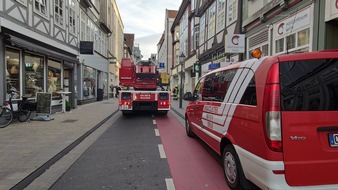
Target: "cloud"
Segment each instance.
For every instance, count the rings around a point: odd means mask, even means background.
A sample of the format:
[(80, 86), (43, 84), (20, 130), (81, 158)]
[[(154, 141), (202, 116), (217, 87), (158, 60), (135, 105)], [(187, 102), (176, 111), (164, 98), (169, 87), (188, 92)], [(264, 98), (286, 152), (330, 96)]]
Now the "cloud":
[(146, 36), (138, 38), (135, 39), (135, 43), (140, 45), (141, 54), (143, 55), (143, 59), (146, 60), (151, 57), (149, 56), (154, 53), (155, 54), (157, 54), (157, 45), (159, 41), (162, 34), (163, 33), (156, 33), (158, 34), (153, 34)]
[(164, 30), (165, 20), (165, 9), (174, 10), (178, 10), (180, 5), (182, 1), (176, 0), (116, 0), (116, 1), (124, 27), (124, 33), (131, 33), (135, 34), (135, 42), (140, 44), (141, 54), (147, 59), (149, 58), (151, 53), (157, 53), (157, 45)]

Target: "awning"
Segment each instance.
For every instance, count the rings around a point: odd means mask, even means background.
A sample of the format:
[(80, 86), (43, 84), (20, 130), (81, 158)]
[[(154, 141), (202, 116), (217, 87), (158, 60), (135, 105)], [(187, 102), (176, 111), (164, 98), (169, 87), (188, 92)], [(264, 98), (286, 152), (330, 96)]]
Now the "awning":
[(59, 59), (75, 63), (79, 63), (79, 60), (75, 57), (77, 56), (67, 52), (65, 52), (63, 53), (55, 51), (53, 49), (57, 50), (57, 49), (49, 45), (46, 45), (45, 47), (38, 45), (34, 43), (12, 35), (6, 35), (9, 37), (6, 39), (10, 41), (12, 46), (20, 47), (21, 48), (34, 52), (41, 54), (46, 55), (51, 58)]

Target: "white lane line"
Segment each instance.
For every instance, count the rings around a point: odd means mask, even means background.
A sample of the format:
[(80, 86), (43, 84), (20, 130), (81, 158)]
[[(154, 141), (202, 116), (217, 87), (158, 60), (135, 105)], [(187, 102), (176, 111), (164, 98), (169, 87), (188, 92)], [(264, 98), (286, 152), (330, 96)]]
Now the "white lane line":
[(153, 124), (156, 125), (156, 120), (153, 120)]
[(165, 180), (166, 182), (167, 190), (175, 190), (175, 188), (174, 183), (172, 178), (166, 178)]
[(155, 129), (155, 136), (160, 136), (159, 131), (158, 129)]
[(166, 156), (163, 145), (162, 144), (158, 144), (159, 151), (160, 155), (160, 158), (166, 158)]

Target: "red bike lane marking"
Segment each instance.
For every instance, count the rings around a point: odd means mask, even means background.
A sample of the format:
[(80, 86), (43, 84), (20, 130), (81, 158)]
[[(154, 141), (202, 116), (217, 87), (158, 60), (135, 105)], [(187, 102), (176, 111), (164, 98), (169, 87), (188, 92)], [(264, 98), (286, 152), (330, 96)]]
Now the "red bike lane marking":
[(191, 138), (186, 135), (185, 129), (176, 119), (171, 113), (168, 113), (167, 117), (156, 117), (157, 128), (158, 128), (165, 152), (170, 168), (176, 190), (198, 190), (200, 189), (225, 190), (229, 189), (225, 181), (221, 165), (217, 161), (195, 138)]

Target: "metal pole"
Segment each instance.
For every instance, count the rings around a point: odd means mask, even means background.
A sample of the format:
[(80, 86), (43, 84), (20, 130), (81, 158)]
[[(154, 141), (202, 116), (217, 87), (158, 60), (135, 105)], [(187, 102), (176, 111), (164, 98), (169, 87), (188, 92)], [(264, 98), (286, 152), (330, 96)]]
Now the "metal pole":
[(181, 66), (180, 81), (180, 92), (179, 96), (180, 94), (179, 101), (179, 108), (182, 108), (182, 98), (183, 94), (182, 96), (183, 92), (183, 88), (182, 77), (183, 73), (182, 68), (183, 64), (181, 62)]

